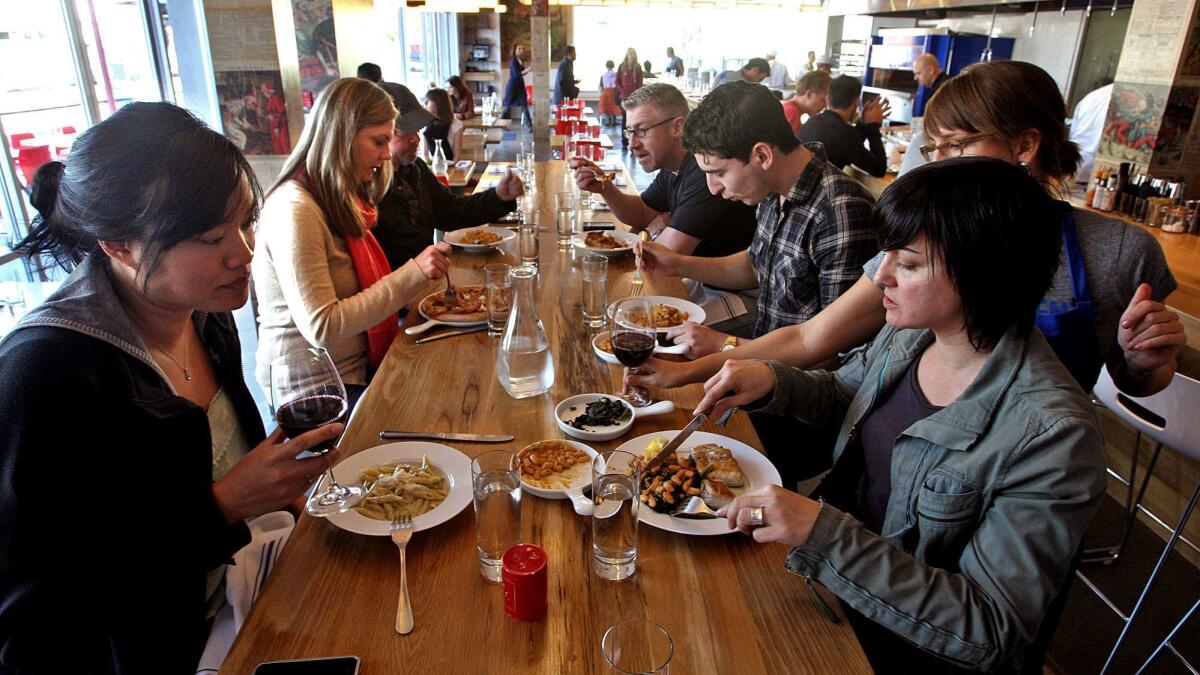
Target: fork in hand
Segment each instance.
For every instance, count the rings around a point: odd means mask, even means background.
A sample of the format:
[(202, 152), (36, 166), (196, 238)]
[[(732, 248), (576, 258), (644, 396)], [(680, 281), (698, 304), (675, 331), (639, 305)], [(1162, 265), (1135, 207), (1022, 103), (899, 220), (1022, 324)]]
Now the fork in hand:
[(396, 632), (403, 635), (410, 633), (413, 629), (413, 619), (407, 586), (405, 549), (413, 533), (411, 516), (404, 514), (399, 514), (392, 522), (390, 526), (390, 537), (399, 549), (401, 564), (401, 589), (395, 627)]
[[(642, 256), (638, 255), (636, 259), (636, 266), (631, 286), (629, 297), (636, 297), (641, 295), (643, 290), (642, 260)], [(640, 240), (644, 242), (649, 239), (647, 230), (642, 230), (639, 234)]]
[(444, 295), (444, 299), (447, 306), (453, 307), (457, 305), (457, 298), (456, 291), (452, 285), (450, 280), (449, 269), (447, 269), (445, 274), (447, 285)]

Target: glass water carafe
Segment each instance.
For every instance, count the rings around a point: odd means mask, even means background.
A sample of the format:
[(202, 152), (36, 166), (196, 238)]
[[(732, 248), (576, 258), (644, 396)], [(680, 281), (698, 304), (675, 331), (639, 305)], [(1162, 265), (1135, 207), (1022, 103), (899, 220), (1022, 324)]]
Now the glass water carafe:
[(555, 377), (554, 364), (547, 335), (536, 309), (535, 295), (536, 271), (532, 266), (524, 265), (511, 268), (510, 275), (513, 281), (513, 305), (497, 350), (496, 361), (496, 375), (501, 385), (509, 395), (518, 399), (540, 395), (547, 392), (553, 385)]
[(431, 169), (434, 175), (440, 178), (448, 176), (448, 162), (444, 152), (442, 139), (435, 140), (435, 146), (431, 164)]

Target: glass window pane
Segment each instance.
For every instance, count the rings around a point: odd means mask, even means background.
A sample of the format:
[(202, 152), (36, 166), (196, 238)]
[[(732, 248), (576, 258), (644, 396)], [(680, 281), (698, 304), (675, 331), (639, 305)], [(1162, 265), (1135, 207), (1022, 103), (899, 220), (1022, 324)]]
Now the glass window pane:
[(18, 179), (25, 185), (41, 165), (57, 157), (65, 156), (76, 132), (84, 129), (85, 121), (70, 48), (59, 6), (52, 2), (23, 2), (9, 4), (5, 9), (6, 37), (0, 40), (0, 64), (37, 64), (37, 67), (0, 67), (0, 112), (9, 141), (8, 149), (16, 162)]
[(146, 27), (139, 4), (125, 0), (76, 0), (81, 32), (87, 46), (101, 118), (105, 118), (131, 101), (158, 101), (162, 99), (154, 67)]
[(162, 25), (164, 46), (167, 61), (166, 66), (169, 70), (171, 85), (175, 102), (182, 106), (185, 99), (178, 64), (178, 57), (176, 53), (173, 27), (170, 21), (166, 0), (157, 0), (158, 18)]

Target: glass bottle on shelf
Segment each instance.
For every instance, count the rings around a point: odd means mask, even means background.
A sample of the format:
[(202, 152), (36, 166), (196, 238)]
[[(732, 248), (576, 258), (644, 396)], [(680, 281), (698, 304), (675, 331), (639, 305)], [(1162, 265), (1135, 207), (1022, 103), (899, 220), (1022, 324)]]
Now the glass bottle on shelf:
[(555, 379), (555, 368), (547, 334), (537, 312), (535, 298), (536, 270), (527, 264), (511, 268), (510, 275), (513, 281), (513, 305), (497, 350), (496, 361), (496, 375), (502, 387), (512, 397), (518, 399), (541, 395), (551, 389)]
[(448, 162), (445, 155), (443, 147), (444, 139), (437, 139), (432, 159), (431, 169), (438, 181), (447, 186), (449, 185), (448, 172)]

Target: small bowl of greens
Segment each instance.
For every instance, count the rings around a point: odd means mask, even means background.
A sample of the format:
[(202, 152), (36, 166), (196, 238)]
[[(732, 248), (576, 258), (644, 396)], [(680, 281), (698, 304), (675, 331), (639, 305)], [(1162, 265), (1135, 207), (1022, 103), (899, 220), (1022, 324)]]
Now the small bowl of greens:
[(672, 401), (663, 401), (641, 408), (635, 408), (618, 396), (610, 394), (581, 394), (564, 399), (556, 408), (556, 421), (560, 429), (569, 436), (583, 440), (598, 441), (610, 440), (619, 437), (628, 431), (636, 418), (667, 413), (676, 409)]

